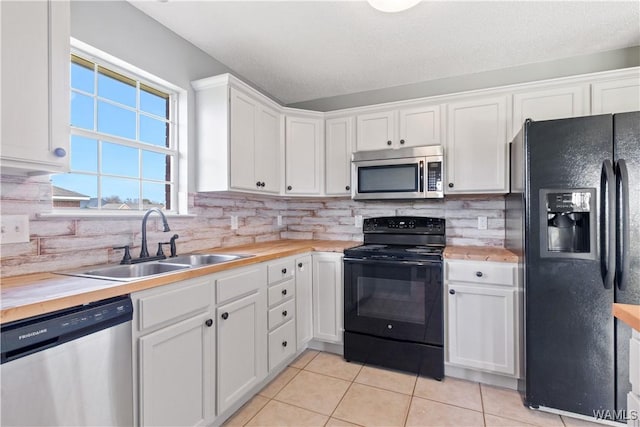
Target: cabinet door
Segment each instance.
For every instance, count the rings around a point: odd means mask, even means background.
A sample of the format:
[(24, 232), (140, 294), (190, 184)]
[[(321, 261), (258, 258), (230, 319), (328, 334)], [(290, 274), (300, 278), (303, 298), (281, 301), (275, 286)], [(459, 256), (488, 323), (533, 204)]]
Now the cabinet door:
[(66, 172), (69, 168), (69, 125), (70, 7), (68, 1), (45, 1), (23, 2), (4, 1), (0, 3), (1, 59), (1, 131), (2, 151), (0, 157), (3, 172), (27, 173)]
[(339, 343), (343, 343), (343, 273), (342, 254), (326, 253), (328, 254), (313, 254), (313, 310), (314, 316), (313, 320), (314, 338), (324, 341)]
[(308, 255), (296, 259), (296, 275), (295, 279), (296, 293), (296, 312), (297, 344), (299, 350), (305, 347), (307, 342), (313, 338), (313, 324), (312, 285), (313, 281), (312, 270), (312, 257)]
[(506, 167), (507, 137), (506, 131), (507, 125), (507, 96), (486, 98), (448, 104), (447, 142), (445, 152), (447, 164), (447, 182), (446, 193), (505, 193), (508, 189), (507, 171)]
[(449, 359), (450, 363), (465, 367), (485, 370), (514, 376), (516, 372), (515, 353), (515, 290), (494, 288), (477, 285), (461, 285), (454, 282), (448, 284), (448, 331)]
[(286, 116), (286, 184), (285, 193), (290, 194), (319, 194), (321, 190), (322, 150), (322, 134), (323, 120)]
[(400, 138), (399, 142), (400, 146), (419, 146), (436, 145), (441, 144), (440, 127), (440, 106), (427, 106), (399, 110), (399, 134)]
[(566, 118), (583, 116), (589, 114), (589, 104), (588, 85), (581, 85), (549, 89), (543, 89), (513, 94), (513, 107), (512, 138), (519, 132), (523, 125), (524, 121), (528, 118), (535, 120), (545, 120)]
[(207, 425), (214, 419), (214, 380), (212, 335), (215, 329), (206, 326), (211, 314), (207, 312), (147, 335), (139, 339), (140, 364), (139, 369), (140, 426), (184, 426)]
[(351, 192), (351, 160), (353, 137), (353, 117), (338, 118), (326, 120), (325, 159), (325, 193), (328, 195), (349, 195)]
[(230, 92), (230, 186), (235, 189), (258, 190), (257, 181), (255, 174), (255, 165), (256, 159), (255, 155), (256, 123), (258, 113), (258, 109), (256, 101), (231, 87)]
[(396, 129), (396, 110), (361, 115), (357, 116), (357, 124), (356, 151), (362, 151), (375, 150), (389, 148), (394, 144)]
[(612, 114), (624, 112), (636, 111), (640, 111), (640, 75), (635, 77), (593, 83), (591, 87), (592, 93), (592, 114)]
[(267, 373), (267, 330), (266, 301), (264, 292), (258, 292), (217, 308), (217, 334), (218, 344), (217, 361), (218, 383), (218, 413), (224, 412), (228, 408), (265, 377)]
[(258, 118), (256, 134), (255, 157), (255, 176), (256, 182), (262, 182), (266, 185), (259, 187), (262, 191), (276, 194), (280, 192), (280, 115), (277, 111), (265, 106), (260, 106), (258, 114)]

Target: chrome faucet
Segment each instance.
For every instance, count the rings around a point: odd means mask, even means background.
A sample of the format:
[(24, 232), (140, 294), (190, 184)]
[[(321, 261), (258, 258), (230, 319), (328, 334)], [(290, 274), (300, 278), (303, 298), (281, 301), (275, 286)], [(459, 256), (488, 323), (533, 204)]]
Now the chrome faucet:
[[(163, 225), (163, 231), (166, 232), (170, 231), (170, 229), (166, 218), (164, 214), (160, 209), (156, 208), (151, 208), (144, 214), (142, 222), (142, 244), (140, 256), (141, 261), (143, 259), (149, 258), (147, 243), (146, 228), (147, 219), (151, 213), (156, 212), (162, 217)], [(163, 255), (162, 258), (166, 258)]]

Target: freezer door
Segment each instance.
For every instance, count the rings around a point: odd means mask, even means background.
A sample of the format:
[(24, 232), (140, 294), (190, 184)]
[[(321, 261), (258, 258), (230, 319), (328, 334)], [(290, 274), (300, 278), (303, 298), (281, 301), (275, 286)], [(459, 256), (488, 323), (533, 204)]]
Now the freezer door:
[[(603, 248), (601, 239), (609, 233), (603, 225), (602, 197), (603, 170), (606, 159), (612, 161), (613, 142), (612, 115), (603, 115), (560, 120), (533, 122), (528, 126), (525, 141), (527, 179), (525, 218), (526, 241), (525, 246), (525, 312), (526, 402), (532, 406), (542, 406), (592, 416), (594, 410), (614, 410), (615, 369), (614, 358), (614, 326), (611, 311), (614, 294), (613, 289), (606, 289), (601, 265)], [(598, 255), (591, 259), (563, 257), (542, 257), (540, 249), (543, 227), (547, 227), (546, 212), (541, 212), (540, 189), (593, 189), (597, 199), (592, 214), (597, 225), (594, 242)]]
[[(640, 304), (640, 111), (614, 115), (614, 155), (616, 174), (617, 223), (616, 250), (615, 300), (620, 303), (633, 304)], [(631, 328), (624, 323), (616, 320), (615, 328), (617, 379), (616, 400), (618, 409), (624, 409), (626, 405), (626, 396), (631, 387), (628, 374), (629, 362), (629, 340), (631, 336)]]

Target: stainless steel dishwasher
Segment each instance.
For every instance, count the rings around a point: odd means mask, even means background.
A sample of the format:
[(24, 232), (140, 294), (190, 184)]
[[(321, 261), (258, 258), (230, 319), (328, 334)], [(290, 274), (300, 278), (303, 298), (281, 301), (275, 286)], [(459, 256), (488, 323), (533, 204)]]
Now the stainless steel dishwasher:
[(129, 296), (105, 300), (3, 325), (1, 329), (1, 355), (0, 376), (1, 402), (0, 425), (8, 426), (133, 426), (133, 404), (131, 335), (132, 303)]

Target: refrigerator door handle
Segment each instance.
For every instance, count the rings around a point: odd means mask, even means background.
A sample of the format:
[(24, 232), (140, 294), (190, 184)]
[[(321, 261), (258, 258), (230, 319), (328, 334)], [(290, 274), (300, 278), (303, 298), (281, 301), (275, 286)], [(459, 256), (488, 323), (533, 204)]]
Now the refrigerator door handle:
[(615, 211), (616, 195), (614, 190), (615, 180), (615, 173), (611, 161), (607, 159), (603, 162), (601, 180), (600, 196), (601, 206), (600, 205), (601, 219), (600, 256), (601, 264), (601, 273), (603, 280), (605, 289), (611, 289), (614, 283), (615, 269), (615, 247), (616, 227), (615, 220), (616, 216)]
[(615, 282), (618, 289), (622, 290), (624, 282), (624, 273), (629, 271), (630, 258), (626, 255), (629, 249), (630, 231), (628, 224), (630, 212), (629, 201), (629, 177), (625, 159), (621, 159), (616, 162), (616, 207), (617, 211), (616, 242), (616, 257)]

